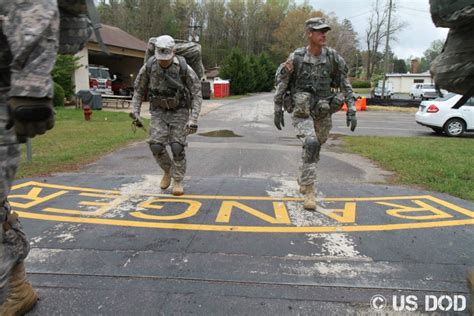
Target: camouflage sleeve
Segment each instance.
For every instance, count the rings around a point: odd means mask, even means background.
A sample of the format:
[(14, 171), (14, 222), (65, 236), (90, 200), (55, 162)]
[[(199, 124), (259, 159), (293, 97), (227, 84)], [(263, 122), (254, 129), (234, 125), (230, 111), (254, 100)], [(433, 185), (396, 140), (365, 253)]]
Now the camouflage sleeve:
[(276, 91), (274, 98), (274, 112), (282, 111), (283, 107), (283, 97), (288, 86), (289, 85), (291, 73), (293, 72), (293, 52), (286, 61), (279, 66), (277, 70), (275, 75)]
[(186, 81), (186, 84), (192, 96), (192, 106), (190, 115), (190, 119), (191, 119), (197, 122), (201, 109), (202, 101), (202, 92), (201, 83), (197, 75), (192, 68), (188, 65)]
[(336, 62), (338, 66), (338, 70), (337, 77), (335, 81), (336, 85), (340, 88), (345, 97), (347, 106), (349, 110), (353, 110), (356, 111), (355, 103), (355, 99), (352, 87), (350, 82), (348, 78), (348, 72), (349, 70), (343, 58), (338, 54), (336, 54)]
[(134, 83), (134, 92), (131, 104), (132, 104), (133, 109), (133, 113), (135, 113), (139, 115), (141, 109), (141, 105), (149, 80), (149, 75), (146, 68), (146, 64), (144, 64), (141, 68), (138, 74)]
[(6, 5), (2, 10), (6, 17), (3, 22), (3, 31), (8, 41), (12, 55), (11, 68), (11, 86), (10, 95), (15, 97), (52, 98), (53, 94), (53, 83), (50, 74), (56, 60), (56, 53), (58, 48), (59, 26), (59, 15), (56, 1), (44, 0), (26, 0), (22, 1), (8, 1)]

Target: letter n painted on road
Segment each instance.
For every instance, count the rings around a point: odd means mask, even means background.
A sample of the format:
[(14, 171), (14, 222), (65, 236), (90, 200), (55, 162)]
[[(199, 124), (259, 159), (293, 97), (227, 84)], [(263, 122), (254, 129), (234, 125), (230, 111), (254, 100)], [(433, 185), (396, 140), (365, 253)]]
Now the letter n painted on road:
[(217, 215), (216, 222), (221, 223), (229, 223), (231, 216), (233, 208), (235, 207), (267, 222), (274, 224), (291, 224), (286, 207), (283, 202), (273, 202), (273, 208), (275, 213), (275, 217), (272, 217), (262, 212), (241, 203), (234, 201), (223, 201), (219, 211)]

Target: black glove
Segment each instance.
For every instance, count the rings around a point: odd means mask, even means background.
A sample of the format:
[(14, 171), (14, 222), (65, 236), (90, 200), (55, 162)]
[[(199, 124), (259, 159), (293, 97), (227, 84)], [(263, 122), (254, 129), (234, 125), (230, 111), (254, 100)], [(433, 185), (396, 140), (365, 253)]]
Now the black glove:
[(284, 114), (282, 110), (278, 111), (275, 111), (274, 114), (274, 123), (277, 129), (279, 130), (283, 129), (280, 127), (284, 126), (283, 127), (285, 126), (284, 121)]
[(144, 127), (143, 123), (140, 118), (139, 114), (135, 113), (129, 113), (130, 118), (133, 120), (132, 124), (139, 128), (143, 128)]
[(53, 99), (45, 98), (15, 97), (11, 97), (8, 102), (9, 107), (10, 121), (6, 128), (14, 126), (17, 137), (21, 141), (26, 140), (26, 136), (32, 138), (38, 135), (44, 134), (48, 130), (52, 129), (54, 125), (54, 114), (52, 100)]
[(193, 134), (197, 132), (198, 128), (197, 122), (196, 121), (191, 119), (191, 121), (190, 119), (186, 125), (186, 131), (187, 135)]
[(357, 125), (356, 112), (355, 110), (348, 110), (346, 116), (346, 123), (348, 128), (350, 125), (350, 130), (353, 132), (355, 129)]

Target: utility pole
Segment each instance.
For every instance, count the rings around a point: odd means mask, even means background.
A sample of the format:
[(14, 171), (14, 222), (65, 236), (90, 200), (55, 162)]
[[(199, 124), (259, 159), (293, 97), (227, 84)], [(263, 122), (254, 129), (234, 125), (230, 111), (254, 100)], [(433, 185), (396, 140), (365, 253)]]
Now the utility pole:
[(392, 0), (389, 0), (389, 10), (388, 17), (387, 30), (386, 41), (384, 63), (384, 72), (382, 90), (382, 96), (381, 94), (382, 100), (385, 96), (386, 77), (388, 70), (388, 56), (389, 48), (390, 28), (391, 17), (392, 5)]

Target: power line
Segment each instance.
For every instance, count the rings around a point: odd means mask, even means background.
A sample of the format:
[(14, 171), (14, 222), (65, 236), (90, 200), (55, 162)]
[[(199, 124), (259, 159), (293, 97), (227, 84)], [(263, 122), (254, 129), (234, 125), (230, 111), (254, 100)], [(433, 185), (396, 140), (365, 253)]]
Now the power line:
[(409, 10), (418, 12), (423, 13), (429, 15), (430, 15), (430, 12), (429, 12), (422, 10), (411, 8), (403, 6), (399, 6), (396, 8), (399, 8)]
[(363, 12), (359, 14), (349, 17), (345, 18), (349, 20), (363, 15), (371, 13), (371, 11), (367, 11)]

